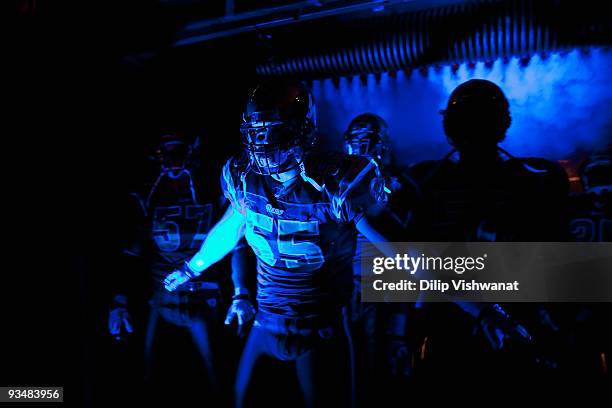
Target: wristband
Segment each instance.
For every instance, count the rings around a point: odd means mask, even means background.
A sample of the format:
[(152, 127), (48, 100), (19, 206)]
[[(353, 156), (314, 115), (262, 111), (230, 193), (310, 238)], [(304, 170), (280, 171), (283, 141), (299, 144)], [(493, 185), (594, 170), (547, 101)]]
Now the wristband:
[(234, 291), (234, 295), (241, 295), (246, 294), (244, 295), (249, 295), (249, 291), (247, 288), (241, 287), (235, 287)]
[(234, 295), (232, 296), (232, 300), (249, 300), (250, 298), (249, 292), (247, 288), (240, 287), (236, 287), (234, 291)]
[(189, 260), (184, 263), (183, 272), (189, 279), (192, 279), (201, 275), (201, 273), (198, 273), (190, 268), (189, 264)]

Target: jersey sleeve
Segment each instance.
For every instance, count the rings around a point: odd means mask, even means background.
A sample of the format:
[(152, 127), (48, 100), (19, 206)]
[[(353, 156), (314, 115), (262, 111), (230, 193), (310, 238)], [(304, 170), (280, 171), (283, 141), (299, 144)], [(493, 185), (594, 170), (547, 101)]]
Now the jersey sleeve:
[(332, 207), (335, 215), (341, 222), (352, 222), (357, 223), (366, 215), (377, 212), (384, 206), (387, 201), (387, 195), (385, 181), (381, 174), (376, 162), (359, 156), (346, 156), (341, 170), (337, 188), (332, 197)]
[(228, 200), (233, 208), (242, 214), (244, 214), (245, 210), (241, 176), (236, 165), (235, 164), (233, 159), (229, 159), (224, 165), (221, 174), (221, 187), (224, 195)]

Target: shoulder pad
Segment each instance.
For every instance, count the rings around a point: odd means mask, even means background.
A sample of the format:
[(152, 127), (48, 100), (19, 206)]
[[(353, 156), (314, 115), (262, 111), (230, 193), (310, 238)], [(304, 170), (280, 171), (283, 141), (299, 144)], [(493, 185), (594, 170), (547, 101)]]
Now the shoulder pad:
[(547, 179), (553, 178), (554, 179), (568, 179), (567, 174), (564, 169), (559, 163), (541, 158), (531, 158), (519, 158), (508, 161), (515, 165), (519, 164), (523, 170), (534, 175), (540, 175)]
[(138, 192), (129, 192), (125, 197), (122, 209), (133, 216), (138, 215), (142, 216), (146, 216), (148, 211), (145, 204), (145, 200), (142, 194)]
[(511, 166), (521, 166), (525, 170), (530, 173), (538, 174), (555, 173), (559, 171), (560, 165), (554, 162), (541, 158), (535, 158), (529, 157), (527, 158), (512, 158), (506, 161), (507, 164)]
[(359, 190), (364, 188), (375, 189), (375, 183), (382, 183), (381, 190), (384, 190), (384, 179), (381, 174), (376, 161), (360, 156), (352, 155), (345, 155), (342, 165), (339, 172), (335, 177), (336, 182), (338, 186), (338, 191), (341, 196), (349, 195), (349, 191)]
[(377, 163), (373, 160), (361, 156), (353, 155), (345, 155), (343, 158), (341, 167), (337, 175), (340, 178), (345, 182), (351, 182), (360, 175), (363, 171), (375, 171), (376, 175), (380, 176), (380, 172)]
[(336, 176), (340, 172), (343, 162), (343, 154), (336, 152), (327, 152), (329, 153), (316, 154), (312, 154), (306, 157), (305, 163), (307, 170), (310, 175), (327, 176)]
[(514, 163), (514, 165), (520, 165), (522, 171), (523, 171), (531, 177), (536, 177), (539, 181), (540, 185), (544, 185), (544, 190), (553, 190), (558, 192), (567, 194), (569, 191), (569, 178), (564, 168), (559, 163), (541, 158), (533, 158), (519, 158), (509, 161)]

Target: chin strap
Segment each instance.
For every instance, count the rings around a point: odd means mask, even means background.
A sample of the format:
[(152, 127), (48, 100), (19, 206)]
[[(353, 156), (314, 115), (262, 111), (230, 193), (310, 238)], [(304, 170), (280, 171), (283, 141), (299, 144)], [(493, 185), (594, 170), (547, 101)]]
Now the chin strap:
[(313, 179), (306, 174), (305, 166), (303, 162), (300, 162), (299, 165), (300, 171), (300, 175), (304, 181), (310, 183), (317, 191), (321, 192), (325, 189), (325, 185), (326, 184), (320, 185)]
[(296, 148), (292, 149), (292, 153), (298, 164), (300, 172), (300, 175), (304, 181), (312, 185), (318, 192), (322, 192), (325, 188), (325, 184), (321, 185), (319, 184), (312, 178), (307, 175), (305, 165), (300, 151)]

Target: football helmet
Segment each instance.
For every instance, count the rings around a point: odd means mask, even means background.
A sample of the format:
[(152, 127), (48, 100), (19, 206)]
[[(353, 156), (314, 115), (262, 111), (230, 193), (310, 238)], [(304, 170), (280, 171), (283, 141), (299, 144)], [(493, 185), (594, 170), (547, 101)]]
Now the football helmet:
[(159, 138), (151, 158), (160, 166), (160, 171), (147, 196), (146, 203), (147, 209), (151, 205), (152, 199), (157, 192), (167, 193), (171, 192), (172, 200), (176, 199), (176, 195), (184, 194), (189, 197), (192, 202), (196, 203), (197, 201), (193, 179), (191, 172), (198, 164), (194, 152), (198, 149), (199, 139), (197, 138), (191, 143), (186, 136), (174, 133), (165, 134)]
[(260, 174), (267, 175), (279, 174), (302, 165), (304, 153), (312, 147), (315, 141), (316, 117), (316, 112), (313, 95), (303, 83), (290, 81), (278, 80), (262, 84), (254, 89), (249, 94), (241, 127), (242, 141), (253, 171)]
[(193, 155), (193, 147), (184, 136), (174, 133), (166, 134), (160, 137), (153, 155), (154, 160), (159, 163), (163, 171), (181, 170), (187, 167)]
[(609, 151), (591, 155), (591, 156), (584, 161), (579, 168), (579, 174), (583, 187), (584, 191), (594, 193), (601, 193), (605, 191), (612, 192), (612, 155)]
[(350, 123), (344, 134), (344, 150), (346, 154), (353, 155), (358, 155), (374, 159), (381, 164), (385, 158), (388, 150), (389, 130), (388, 126), (385, 120), (378, 115), (371, 113), (364, 113), (355, 117)]
[(458, 86), (450, 95), (446, 109), (442, 110), (444, 131), (451, 144), (458, 150), (473, 149), (477, 150), (493, 148), (505, 138), (506, 132), (511, 123), (508, 100), (501, 89), (491, 81), (479, 79), (472, 79)]

